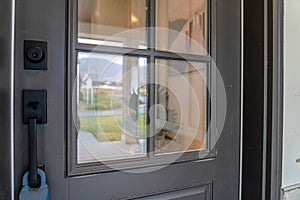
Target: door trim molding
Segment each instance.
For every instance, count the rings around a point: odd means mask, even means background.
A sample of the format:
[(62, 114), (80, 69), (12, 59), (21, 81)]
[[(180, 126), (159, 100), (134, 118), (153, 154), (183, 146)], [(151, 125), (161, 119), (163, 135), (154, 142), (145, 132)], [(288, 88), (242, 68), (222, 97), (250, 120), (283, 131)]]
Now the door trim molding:
[(282, 174), (282, 151), (283, 129), (283, 67), (283, 6), (283, 0), (273, 0), (273, 93), (272, 122), (271, 161), (271, 173), (269, 178), (271, 183), (270, 190), (270, 199), (275, 200), (280, 200), (281, 196)]
[[(242, 191), (243, 199), (265, 199), (280, 200), (281, 183), (282, 175), (282, 142), (283, 104), (283, 26), (283, 0), (279, 0), (249, 1), (244, 0), (245, 24), (247, 24), (245, 33), (244, 60), (244, 84), (245, 90), (244, 94), (243, 155), (243, 168)], [(254, 8), (257, 12), (256, 16), (251, 15)], [(264, 106), (260, 106), (261, 102), (264, 102)], [(255, 28), (257, 32), (250, 31)], [(248, 30), (252, 33), (247, 34)], [(253, 5), (254, 3), (255, 7), (248, 5)], [(254, 181), (253, 177), (256, 177)]]

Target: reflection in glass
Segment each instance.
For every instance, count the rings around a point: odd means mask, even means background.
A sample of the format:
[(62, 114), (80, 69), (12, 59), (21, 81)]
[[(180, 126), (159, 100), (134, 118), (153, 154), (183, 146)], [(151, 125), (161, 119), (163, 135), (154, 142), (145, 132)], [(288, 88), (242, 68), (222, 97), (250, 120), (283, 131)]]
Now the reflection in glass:
[(191, 150), (198, 150), (207, 148), (206, 143), (206, 72), (206, 64), (200, 63), (190, 63), (185, 61), (165, 60), (156, 60), (156, 79), (157, 83), (156, 92), (156, 104), (158, 105), (156, 111), (156, 124), (155, 147), (155, 153), (164, 153), (179, 152)]
[(137, 157), (146, 155), (146, 87), (145, 89), (147, 59), (145, 58), (122, 56), (79, 52), (78, 56), (77, 75), (78, 75), (76, 88), (77, 92), (77, 116), (78, 140), (78, 163), (101, 161)]
[(78, 42), (82, 43), (123, 47), (141, 48), (143, 49), (147, 48), (147, 34), (145, 29), (137, 32), (125, 32), (131, 29), (142, 28), (146, 27), (146, 20), (147, 13), (146, 0), (78, 0)]
[(158, 28), (156, 32), (156, 49), (183, 53), (200, 54), (205, 55), (207, 47), (207, 15), (206, 0), (156, 0), (156, 26)]

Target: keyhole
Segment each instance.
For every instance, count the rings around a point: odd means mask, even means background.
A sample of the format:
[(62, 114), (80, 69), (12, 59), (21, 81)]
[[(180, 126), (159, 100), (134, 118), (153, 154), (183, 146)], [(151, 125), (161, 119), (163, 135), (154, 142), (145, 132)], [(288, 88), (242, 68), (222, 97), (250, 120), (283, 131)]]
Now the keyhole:
[(36, 59), (38, 56), (38, 54), (34, 52), (32, 55), (32, 57)]
[(39, 102), (30, 102), (28, 105), (29, 107), (36, 111), (37, 109), (38, 111)]

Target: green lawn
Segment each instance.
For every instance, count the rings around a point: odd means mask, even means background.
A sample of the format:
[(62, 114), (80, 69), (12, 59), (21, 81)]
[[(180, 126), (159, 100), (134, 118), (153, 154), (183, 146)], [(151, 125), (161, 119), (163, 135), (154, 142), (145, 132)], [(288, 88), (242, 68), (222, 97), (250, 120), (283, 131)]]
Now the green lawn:
[[(106, 116), (92, 117), (80, 117), (80, 130), (85, 131), (91, 132), (97, 139), (99, 142), (108, 141), (119, 141), (121, 140), (121, 136), (122, 130), (121, 131), (122, 123), (122, 119), (121, 115), (117, 116), (109, 115), (104, 115)], [(140, 115), (139, 126), (139, 130), (140, 138), (144, 138), (146, 135), (146, 122), (145, 115)]]
[[(86, 93), (82, 93), (82, 100), (78, 105), (78, 109), (81, 110), (105, 110), (116, 109), (121, 108), (122, 104), (122, 100), (120, 97), (116, 97), (110, 96), (106, 93), (102, 91), (98, 91), (93, 93), (94, 103), (92, 104), (87, 104), (87, 95)], [(91, 93), (89, 96), (90, 100), (92, 97)]]

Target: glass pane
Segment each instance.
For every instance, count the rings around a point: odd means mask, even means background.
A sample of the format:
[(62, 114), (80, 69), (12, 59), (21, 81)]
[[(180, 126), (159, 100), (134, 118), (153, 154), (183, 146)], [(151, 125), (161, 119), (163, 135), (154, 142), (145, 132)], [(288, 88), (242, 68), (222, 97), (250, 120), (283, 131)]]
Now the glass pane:
[(147, 94), (145, 85), (147, 58), (123, 56), (88, 53), (79, 53), (78, 56), (77, 74), (78, 74), (76, 91), (77, 97), (77, 108), (76, 112), (77, 116), (78, 140), (78, 163), (112, 160), (144, 156), (146, 155), (146, 94)]
[(156, 122), (155, 145), (155, 149), (156, 153), (167, 153), (194, 150), (206, 149), (206, 99), (207, 94), (206, 79), (206, 64), (197, 62), (190, 63), (185, 61), (165, 60), (156, 60), (156, 80), (157, 84), (156, 91)]
[(157, 28), (156, 35), (156, 49), (168, 51), (184, 53), (199, 54), (206, 55), (207, 43), (207, 11), (206, 0), (156, 0), (156, 24)]
[[(147, 18), (146, 20), (147, 13), (146, 0), (78, 0), (78, 43), (98, 44), (112, 46), (137, 48), (146, 49), (147, 47), (147, 34), (145, 30)], [(138, 31), (129, 31), (138, 28), (143, 28)]]

